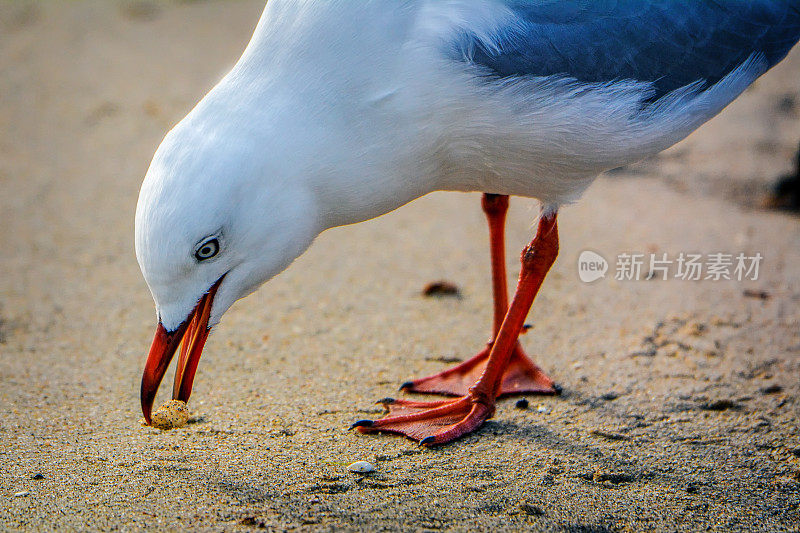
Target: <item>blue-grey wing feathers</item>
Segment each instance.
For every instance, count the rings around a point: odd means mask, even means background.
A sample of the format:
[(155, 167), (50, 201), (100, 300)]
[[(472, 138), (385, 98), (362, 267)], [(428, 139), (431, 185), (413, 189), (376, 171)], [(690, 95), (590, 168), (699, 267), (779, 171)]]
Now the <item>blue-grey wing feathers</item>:
[(525, 76), (564, 76), (583, 82), (602, 83), (620, 80), (633, 80), (650, 83), (653, 89), (648, 100), (652, 101), (676, 89), (699, 81), (712, 86), (756, 53), (765, 59), (765, 70), (783, 59), (800, 37), (800, 0), (647, 0), (505, 0), (505, 5), (513, 14), (514, 21), (494, 36), (491, 48), (475, 35), (465, 32), (454, 40), (451, 51), (453, 58), (480, 66), (488, 75), (502, 78)]

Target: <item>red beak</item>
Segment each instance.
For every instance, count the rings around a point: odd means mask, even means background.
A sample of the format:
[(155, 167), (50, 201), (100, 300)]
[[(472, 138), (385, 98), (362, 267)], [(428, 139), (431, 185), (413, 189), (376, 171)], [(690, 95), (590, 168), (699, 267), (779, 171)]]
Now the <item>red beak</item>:
[(214, 297), (224, 277), (223, 275), (199, 301), (187, 318), (173, 332), (168, 332), (159, 321), (144, 370), (141, 385), (141, 401), (142, 411), (146, 422), (150, 425), (152, 407), (158, 388), (179, 345), (182, 344), (173, 387), (173, 399), (187, 402), (190, 396), (195, 373), (210, 330), (208, 324)]

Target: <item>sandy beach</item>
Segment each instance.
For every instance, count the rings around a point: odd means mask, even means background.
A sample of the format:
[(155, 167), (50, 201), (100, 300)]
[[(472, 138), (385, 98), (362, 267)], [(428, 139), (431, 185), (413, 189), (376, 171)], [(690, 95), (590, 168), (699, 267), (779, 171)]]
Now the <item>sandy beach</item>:
[[(659, 156), (599, 178), (580, 201), (560, 212), (561, 253), (528, 318), (532, 327), (521, 343), (563, 390), (561, 397), (528, 397), (528, 409), (515, 408), (516, 397), (500, 401), (495, 417), (477, 432), (448, 446), (424, 450), (408, 439), (347, 431), (352, 421), (379, 416), (378, 398), (397, 395), (401, 383), (442, 369), (481, 350), (488, 338), (492, 317), (487, 230), (478, 194), (434, 193), (374, 221), (326, 231), (293, 266), (232, 309), (211, 336), (196, 375), (189, 426), (167, 432), (140, 426), (139, 382), (155, 324), (153, 304), (134, 257), (133, 218), (139, 186), (160, 139), (238, 59), (258, 20), (264, 0), (198, 1), (0, 1), (0, 413), (0, 530), (418, 531), (800, 531), (800, 217), (759, 207), (775, 179), (791, 170), (800, 139), (800, 49), (753, 85), (740, 99), (689, 138)], [(681, 253), (762, 255), (757, 279), (725, 280), (646, 279), (649, 263), (638, 280), (615, 280), (619, 255), (638, 253), (676, 259)], [(519, 250), (531, 239), (538, 203), (512, 197), (507, 236), (509, 280), (517, 279)], [(607, 277), (588, 284), (579, 279), (578, 258), (587, 249), (609, 261)], [(428, 283), (441, 278), (457, 284), (461, 298), (425, 298), (420, 292)], [(364, 475), (346, 470), (353, 461), (370, 461), (376, 472)], [(170, 386), (165, 383), (155, 405), (167, 400)]]

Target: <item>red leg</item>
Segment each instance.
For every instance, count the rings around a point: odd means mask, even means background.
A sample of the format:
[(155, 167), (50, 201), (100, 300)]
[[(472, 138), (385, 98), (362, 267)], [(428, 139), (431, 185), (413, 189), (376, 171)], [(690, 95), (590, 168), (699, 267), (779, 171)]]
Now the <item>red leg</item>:
[[(504, 230), (509, 197), (505, 195), (483, 194), (482, 205), (488, 221), (490, 236), (490, 247), (494, 309), (493, 339), (497, 336), (508, 309), (507, 283), (506, 274)], [(494, 341), (490, 341), (486, 348), (473, 357), (453, 367), (433, 375), (404, 383), (400, 389), (410, 392), (463, 396), (484, 371)], [(524, 352), (518, 341), (514, 347), (511, 359), (501, 384), (500, 395), (507, 395), (528, 393), (555, 394), (558, 390), (554, 383)]]
[(500, 393), (504, 375), (512, 359), (519, 334), (532, 303), (547, 273), (558, 253), (558, 237), (556, 214), (542, 216), (535, 238), (522, 252), (522, 267), (516, 293), (491, 348), (485, 369), (480, 377), (464, 396), (456, 399), (433, 402), (401, 401), (387, 399), (385, 403), (392, 413), (388, 416), (375, 421), (367, 420), (359, 421), (352, 425), (363, 433), (380, 431), (401, 434), (420, 441), (421, 445), (429, 446), (446, 443), (475, 430), (494, 413), (496, 396)]

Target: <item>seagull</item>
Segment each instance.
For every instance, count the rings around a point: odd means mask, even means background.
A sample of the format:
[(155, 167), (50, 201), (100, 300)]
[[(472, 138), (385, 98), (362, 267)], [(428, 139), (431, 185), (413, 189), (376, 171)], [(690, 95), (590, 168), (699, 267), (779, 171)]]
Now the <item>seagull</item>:
[[(246, 50), (230, 72), (168, 133), (156, 151), (141, 187), (135, 218), (136, 257), (154, 300), (158, 322), (141, 381), (141, 408), (149, 423), (155, 394), (175, 353), (179, 353), (172, 398), (187, 402), (206, 338), (230, 307), (289, 266), (324, 230), (376, 218), (432, 191), (480, 191), (489, 227), (494, 304), (493, 339), (475, 357), (440, 373), (402, 384), (405, 391), (448, 396), (431, 402), (386, 398), (384, 418), (356, 421), (351, 430), (402, 434), (426, 446), (443, 445), (476, 430), (494, 414), (497, 397), (520, 393), (556, 394), (561, 389), (524, 352), (518, 339), (534, 299), (559, 251), (557, 216), (560, 207), (577, 200), (600, 173), (651, 156), (675, 144), (718, 113), (789, 52), (800, 37), (800, 0), (743, 0), (686, 2), (673, 0), (425, 0), (367, 1), (269, 0)], [(514, 296), (508, 301), (503, 228), (510, 195), (539, 199), (541, 206), (536, 233), (521, 254), (521, 271)]]

